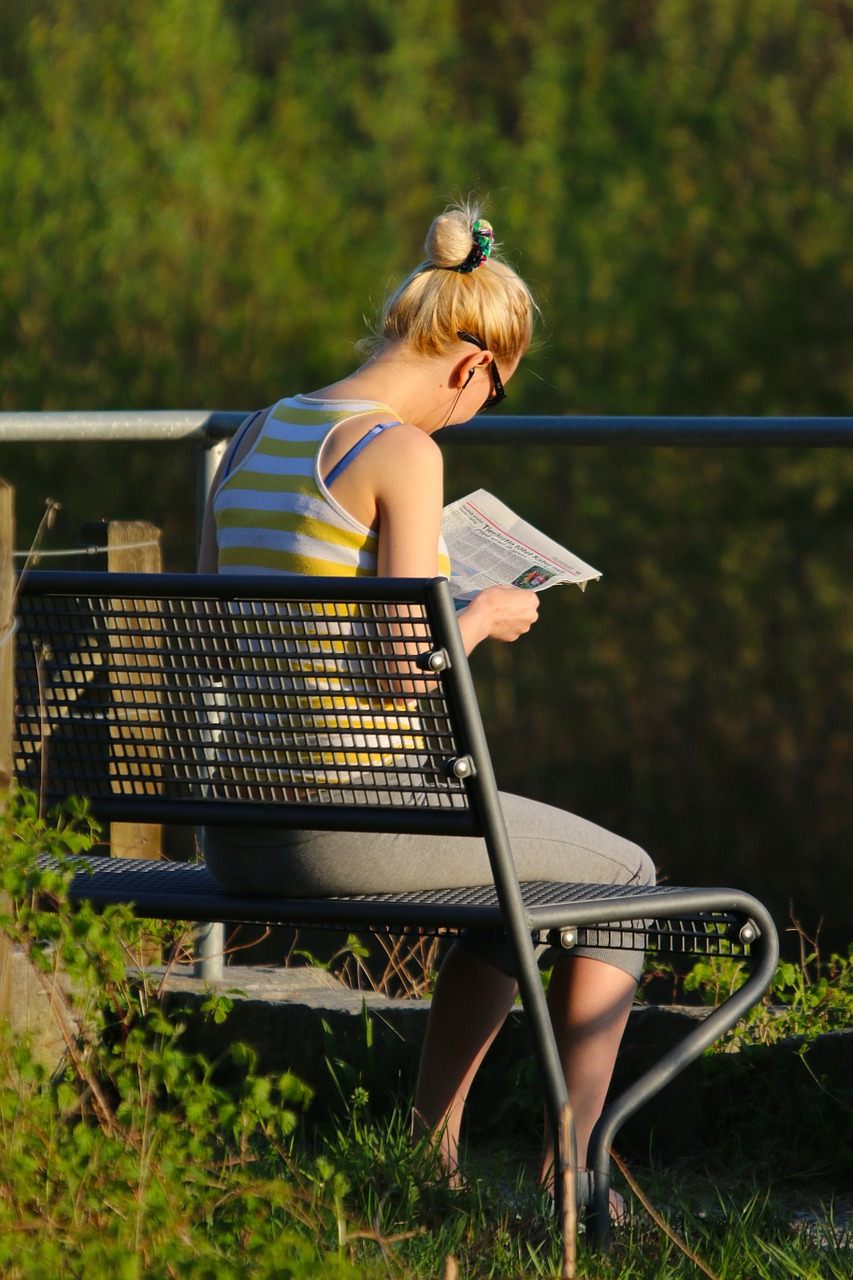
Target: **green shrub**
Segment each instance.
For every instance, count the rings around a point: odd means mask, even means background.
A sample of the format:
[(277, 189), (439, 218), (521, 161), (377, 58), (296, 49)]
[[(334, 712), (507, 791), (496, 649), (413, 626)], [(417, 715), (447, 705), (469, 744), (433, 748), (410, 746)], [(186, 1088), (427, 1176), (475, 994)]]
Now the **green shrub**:
[[(24, 1038), (5, 1027), (0, 1042), (0, 1272), (4, 1277), (177, 1276), (190, 1278), (348, 1276), (356, 1275), (344, 1249), (343, 1182), (328, 1163), (299, 1175), (291, 1158), (291, 1139), (312, 1092), (291, 1074), (272, 1079), (256, 1074), (252, 1050), (235, 1043), (227, 1059), (211, 1063), (183, 1048), (180, 1013), (166, 1013), (159, 986), (137, 966), (144, 945), (173, 946), (181, 926), (145, 930), (126, 908), (67, 910), (64, 891), (76, 856), (90, 849), (95, 830), (84, 809), (75, 805), (45, 824), (28, 798), (16, 797), (0, 821), (0, 864), (7, 905), (0, 922), (9, 941), (22, 948), (42, 983), (50, 990), (68, 1050), (51, 1072)], [(50, 855), (51, 867), (38, 869), (37, 855)], [(221, 1016), (221, 1008), (212, 1000), (209, 1016)]]

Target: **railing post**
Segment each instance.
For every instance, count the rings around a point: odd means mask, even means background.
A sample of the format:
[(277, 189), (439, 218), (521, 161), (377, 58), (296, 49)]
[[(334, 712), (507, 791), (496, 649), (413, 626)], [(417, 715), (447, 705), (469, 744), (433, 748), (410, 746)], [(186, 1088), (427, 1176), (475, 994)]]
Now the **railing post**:
[(218, 439), (207, 434), (199, 446), (197, 458), (197, 536), (200, 544), (202, 526), (207, 497), (211, 489), (216, 472), (230, 442), (228, 438)]
[[(213, 982), (222, 978), (224, 965), (225, 929), (223, 923), (211, 923), (197, 926), (194, 938), (194, 975), (204, 982)], [(203, 519), (208, 495), (211, 489), (216, 472), (229, 443), (229, 438), (216, 439), (211, 434), (206, 434), (198, 449), (197, 474), (197, 537), (200, 546)], [(198, 829), (196, 833), (197, 844), (201, 849), (203, 838), (202, 831)]]
[(205, 982), (213, 982), (222, 978), (224, 966), (225, 929), (222, 923), (197, 924), (194, 933), (194, 976)]

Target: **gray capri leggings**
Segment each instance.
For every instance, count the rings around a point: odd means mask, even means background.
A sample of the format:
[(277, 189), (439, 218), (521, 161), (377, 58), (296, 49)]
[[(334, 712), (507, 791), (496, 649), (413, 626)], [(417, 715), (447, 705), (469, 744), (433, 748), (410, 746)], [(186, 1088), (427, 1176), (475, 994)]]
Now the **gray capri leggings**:
[[(493, 881), (485, 843), (481, 838), (229, 827), (204, 830), (204, 856), (212, 876), (224, 891), (242, 895), (307, 897), (399, 892), (484, 885)], [(568, 812), (524, 797), (499, 793), (520, 880), (649, 886), (655, 883), (655, 868), (647, 854), (637, 845)], [(599, 959), (639, 978), (643, 960), (643, 951), (577, 947), (571, 953)], [(462, 944), (508, 974), (514, 970), (507, 943), (467, 936)]]

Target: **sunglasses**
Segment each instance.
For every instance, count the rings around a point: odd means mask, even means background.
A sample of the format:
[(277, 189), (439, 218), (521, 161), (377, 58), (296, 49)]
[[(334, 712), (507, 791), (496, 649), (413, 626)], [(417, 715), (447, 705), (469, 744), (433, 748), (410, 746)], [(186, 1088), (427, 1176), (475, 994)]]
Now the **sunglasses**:
[[(493, 392), (477, 412), (482, 413), (492, 409), (506, 399), (506, 393), (497, 368), (496, 362), (493, 357), (490, 367), (492, 372)], [(488, 351), (487, 344), (469, 332), (463, 331), (457, 331), (457, 337), (461, 340), (472, 344), (482, 351)]]

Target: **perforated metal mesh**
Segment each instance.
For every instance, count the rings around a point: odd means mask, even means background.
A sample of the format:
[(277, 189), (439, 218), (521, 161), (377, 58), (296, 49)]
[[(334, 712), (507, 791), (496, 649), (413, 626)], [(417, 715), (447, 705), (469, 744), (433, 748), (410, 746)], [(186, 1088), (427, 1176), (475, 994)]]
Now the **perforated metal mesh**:
[(441, 680), (416, 662), (433, 647), (425, 605), (397, 600), (345, 600), (333, 605), (314, 600), (173, 598), (78, 594), (21, 597), (17, 663), (18, 713), (16, 773), (25, 786), (45, 789), (51, 799), (71, 794), (90, 796), (97, 812), (100, 801), (138, 797), (145, 801), (191, 800), (215, 805), (410, 807), (416, 792), (418, 808), (466, 811), (465, 785), (452, 773), (452, 763), (463, 753), (455, 738)]
[[(71, 900), (88, 900), (100, 906), (133, 901), (140, 916), (294, 925), (307, 923), (340, 929), (363, 928), (400, 935), (414, 934), (453, 935), (470, 928), (487, 937), (502, 937), (505, 930), (494, 885), (447, 890), (428, 890), (331, 898), (274, 900), (228, 894), (218, 887), (202, 863), (143, 862), (92, 856), (84, 860), (71, 885)], [(577, 945), (683, 954), (743, 956), (750, 953), (750, 945), (741, 934), (747, 919), (742, 912), (712, 910), (610, 924), (570, 926), (581, 906), (605, 917), (615, 903), (636, 899), (639, 907), (665, 907), (667, 897), (683, 891), (670, 887), (647, 890), (612, 886), (526, 882), (520, 887), (526, 908), (542, 910), (563, 925), (533, 930), (540, 942), (561, 946), (560, 930), (569, 925), (572, 935), (567, 950)]]

